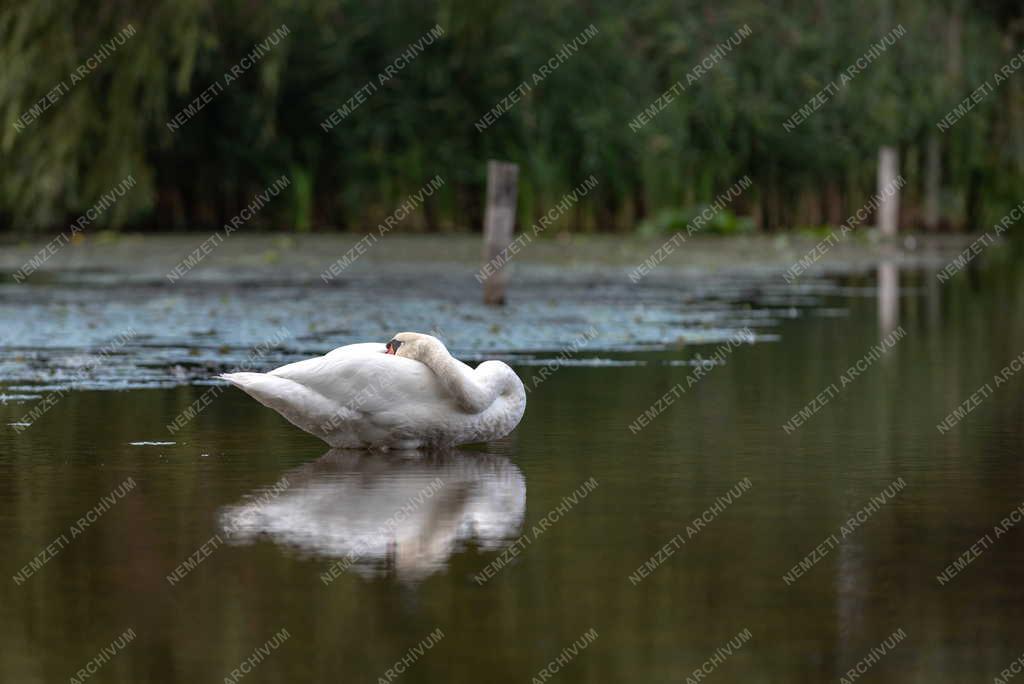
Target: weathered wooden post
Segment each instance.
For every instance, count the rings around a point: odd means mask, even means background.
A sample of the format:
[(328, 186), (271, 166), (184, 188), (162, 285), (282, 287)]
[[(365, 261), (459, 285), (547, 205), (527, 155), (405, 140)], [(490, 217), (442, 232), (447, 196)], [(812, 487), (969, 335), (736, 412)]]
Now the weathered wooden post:
[(507, 282), (507, 274), (504, 269), (506, 255), (501, 256), (503, 251), (511, 244), (515, 220), (517, 189), (518, 166), (514, 163), (489, 160), (488, 165), (487, 196), (484, 225), (483, 272), (484, 303), (490, 305), (503, 305), (505, 301), (505, 290)]
[(892, 147), (880, 147), (879, 152), (877, 182), (877, 194), (879, 198), (878, 215), (879, 228), (883, 237), (894, 237), (897, 232), (899, 217), (900, 189), (897, 185), (899, 170), (898, 151)]
[(941, 144), (937, 134), (933, 133), (928, 138), (925, 167), (925, 204), (923, 222), (926, 229), (930, 232), (937, 231), (940, 220), (941, 169)]
[(884, 260), (879, 264), (877, 277), (878, 285), (878, 312), (880, 333), (883, 337), (894, 331), (899, 323), (899, 267), (894, 261)]

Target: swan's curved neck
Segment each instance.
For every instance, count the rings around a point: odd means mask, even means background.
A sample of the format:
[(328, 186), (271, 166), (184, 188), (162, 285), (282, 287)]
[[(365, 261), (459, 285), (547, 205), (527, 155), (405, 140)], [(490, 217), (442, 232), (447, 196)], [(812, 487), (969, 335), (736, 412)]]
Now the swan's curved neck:
[(448, 393), (454, 397), (459, 405), (465, 410), (474, 413), (478, 413), (486, 409), (494, 401), (496, 394), (492, 389), (481, 384), (470, 367), (456, 359), (441, 345), (431, 345), (419, 360), (430, 368), (442, 383)]

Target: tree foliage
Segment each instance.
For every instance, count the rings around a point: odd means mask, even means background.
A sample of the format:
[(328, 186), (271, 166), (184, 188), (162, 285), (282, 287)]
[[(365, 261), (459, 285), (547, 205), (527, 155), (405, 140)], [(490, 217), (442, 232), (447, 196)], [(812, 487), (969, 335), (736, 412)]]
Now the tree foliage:
[[(629, 5), (609, 0), (484, 3), (462, 0), (354, 2), (350, 0), (202, 3), (193, 1), (121, 2), (18, 3), (0, 7), (0, 106), (5, 124), (0, 135), (0, 226), (16, 231), (59, 228), (83, 212), (130, 173), (139, 185), (96, 222), (139, 229), (188, 229), (221, 225), (282, 173), (293, 179), (287, 193), (259, 216), (268, 225), (297, 230), (366, 229), (438, 173), (447, 183), (405, 227), (426, 230), (462, 229), (480, 225), (486, 159), (499, 157), (520, 163), (520, 220), (536, 218), (591, 173), (601, 182), (563, 221), (570, 230), (628, 230), (659, 211), (700, 205), (747, 173), (755, 184), (732, 208), (766, 230), (841, 221), (872, 194), (878, 147), (896, 145), (905, 179), (903, 223), (920, 224), (930, 144), (937, 145), (941, 217), (946, 225), (978, 228), (1018, 198), (1024, 169), (1023, 75), (1015, 70), (946, 132), (936, 126), (943, 117), (1021, 51), (1022, 18), (1017, 4), (873, 0), (863, 3), (657, 0)], [(745, 24), (752, 33), (636, 132), (628, 123)], [(791, 132), (783, 123), (897, 25), (906, 32)], [(167, 123), (283, 24), (289, 33), (175, 131)], [(27, 124), (20, 118), (128, 24), (137, 32)], [(538, 82), (536, 73), (591, 23), (598, 33)], [(435, 25), (445, 32), (386, 80), (380, 75)], [(328, 131), (319, 125), (369, 82), (378, 86), (356, 109)], [(530, 86), (518, 101), (482, 132), (474, 124), (525, 81)]]

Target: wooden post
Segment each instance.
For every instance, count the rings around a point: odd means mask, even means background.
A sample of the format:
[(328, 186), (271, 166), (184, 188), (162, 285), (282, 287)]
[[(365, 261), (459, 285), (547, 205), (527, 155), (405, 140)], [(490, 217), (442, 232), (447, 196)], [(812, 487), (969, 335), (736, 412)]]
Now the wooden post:
[(925, 186), (925, 205), (923, 221), (925, 228), (930, 232), (937, 231), (940, 219), (941, 167), (941, 154), (940, 141), (937, 134), (933, 133), (928, 138), (926, 157)]
[(513, 163), (490, 160), (488, 164), (487, 197), (484, 227), (483, 269), (484, 303), (490, 305), (504, 305), (507, 280), (504, 259), (500, 257), (503, 251), (511, 244), (515, 221), (517, 189), (518, 166)]
[(877, 182), (877, 193), (879, 197), (878, 216), (879, 229), (883, 237), (895, 237), (898, 228), (900, 191), (896, 185), (899, 172), (898, 151), (892, 147), (880, 147), (879, 152)]
[(884, 337), (895, 330), (899, 321), (899, 267), (894, 261), (885, 260), (879, 264), (877, 277), (878, 285), (878, 311), (880, 334)]

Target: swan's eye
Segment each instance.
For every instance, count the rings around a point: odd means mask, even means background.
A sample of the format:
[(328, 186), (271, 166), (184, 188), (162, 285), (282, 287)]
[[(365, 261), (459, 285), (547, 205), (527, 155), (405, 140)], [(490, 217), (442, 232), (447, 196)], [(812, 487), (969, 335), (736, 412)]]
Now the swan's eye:
[(396, 354), (398, 348), (401, 346), (402, 342), (395, 339), (393, 339), (386, 344), (386, 353), (392, 355)]

